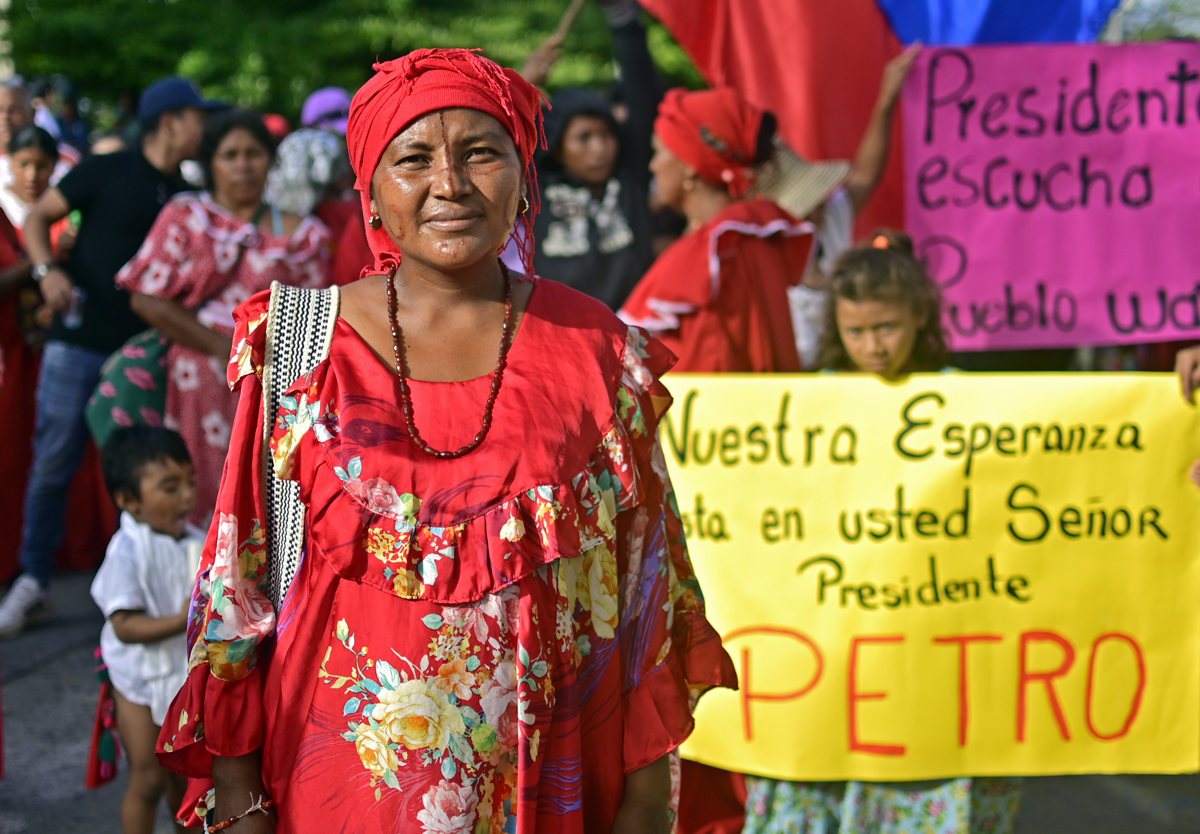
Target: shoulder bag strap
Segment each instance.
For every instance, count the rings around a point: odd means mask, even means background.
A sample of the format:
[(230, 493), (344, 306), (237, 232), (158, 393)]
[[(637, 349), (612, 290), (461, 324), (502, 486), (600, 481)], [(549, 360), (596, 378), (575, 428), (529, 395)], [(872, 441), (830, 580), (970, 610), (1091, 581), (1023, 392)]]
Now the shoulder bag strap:
[(295, 481), (281, 481), (274, 476), (270, 445), (279, 402), (293, 382), (319, 364), (328, 356), (334, 327), (339, 311), (339, 290), (337, 286), (321, 290), (303, 289), (274, 282), (271, 291), (263, 377), (264, 438), (263, 463), (267, 517), (267, 541), (269, 564), (267, 593), (278, 613), (298, 571), (304, 552), (305, 508), (299, 498), (299, 484)]

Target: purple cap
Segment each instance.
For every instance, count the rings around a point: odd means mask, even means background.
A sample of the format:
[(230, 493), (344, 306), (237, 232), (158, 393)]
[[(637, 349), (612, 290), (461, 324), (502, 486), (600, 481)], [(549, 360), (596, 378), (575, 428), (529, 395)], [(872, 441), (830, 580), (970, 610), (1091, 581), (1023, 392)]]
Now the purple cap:
[(338, 87), (327, 87), (316, 90), (306, 100), (302, 109), (301, 126), (331, 129), (345, 135), (347, 128), (348, 116), (352, 97), (345, 89)]
[(226, 107), (225, 103), (204, 99), (194, 82), (176, 75), (158, 80), (143, 90), (138, 105), (138, 118), (143, 121), (164, 112), (188, 108), (217, 109)]

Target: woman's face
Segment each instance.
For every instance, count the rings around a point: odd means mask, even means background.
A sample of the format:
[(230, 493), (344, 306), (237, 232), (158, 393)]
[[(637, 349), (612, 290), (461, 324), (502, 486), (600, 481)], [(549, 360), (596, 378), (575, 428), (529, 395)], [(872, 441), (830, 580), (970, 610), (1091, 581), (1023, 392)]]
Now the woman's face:
[(677, 210), (681, 208), (685, 191), (685, 183), (694, 175), (685, 163), (674, 154), (655, 133), (652, 140), (654, 154), (650, 163), (650, 170), (653, 177), (653, 190), (656, 204)]
[(254, 205), (261, 201), (271, 161), (270, 151), (249, 131), (241, 127), (232, 129), (220, 140), (211, 163), (213, 194), (218, 202), (226, 206)]
[(49, 186), (56, 161), (39, 148), (25, 148), (11, 154), (11, 165), (14, 177), (13, 190), (23, 200), (28, 203), (34, 202)]
[(594, 186), (603, 185), (613, 174), (619, 149), (619, 142), (608, 121), (598, 116), (578, 115), (570, 120), (564, 133), (559, 154), (559, 161), (568, 174), (585, 184)]
[(414, 261), (442, 270), (456, 270), (496, 256), (515, 222), (523, 181), (522, 165), (511, 136), (497, 119), (477, 110), (455, 108), (430, 113), (413, 122), (387, 145), (372, 177), (372, 211), (380, 216), (384, 230), (396, 243), (405, 261)]
[(836, 298), (836, 320), (840, 338), (850, 359), (859, 370), (891, 380), (903, 375), (921, 329), (925, 324), (907, 302), (876, 300), (853, 301), (843, 298)]

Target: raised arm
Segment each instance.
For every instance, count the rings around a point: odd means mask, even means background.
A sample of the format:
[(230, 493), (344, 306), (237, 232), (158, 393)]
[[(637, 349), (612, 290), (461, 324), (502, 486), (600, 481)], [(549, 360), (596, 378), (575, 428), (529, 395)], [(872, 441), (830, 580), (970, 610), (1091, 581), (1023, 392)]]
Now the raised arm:
[(626, 144), (622, 146), (622, 166), (644, 174), (648, 183), (654, 121), (661, 96), (661, 88), (656, 69), (647, 44), (646, 30), (640, 19), (640, 8), (634, 0), (601, 0), (613, 37), (614, 53), (620, 74), (619, 81), (622, 96), (628, 110), (628, 117), (623, 137)]
[(856, 214), (860, 212), (880, 183), (886, 168), (896, 107), (904, 81), (922, 47), (919, 43), (912, 45), (885, 65), (880, 91), (867, 127), (861, 139), (852, 167), (845, 184)]

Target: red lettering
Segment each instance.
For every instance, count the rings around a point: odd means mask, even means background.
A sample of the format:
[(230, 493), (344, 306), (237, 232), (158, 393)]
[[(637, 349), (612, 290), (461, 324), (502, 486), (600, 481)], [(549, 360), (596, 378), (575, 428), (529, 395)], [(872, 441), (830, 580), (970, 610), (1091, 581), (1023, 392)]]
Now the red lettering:
[(871, 643), (899, 643), (905, 641), (903, 635), (885, 636), (855, 637), (851, 639), (851, 647), (848, 680), (848, 702), (849, 747), (851, 752), (860, 752), (891, 756), (903, 756), (906, 752), (906, 747), (902, 745), (875, 744), (859, 741), (858, 734), (856, 705), (858, 701), (883, 699), (887, 697), (886, 692), (858, 692), (857, 686), (858, 651), (860, 644)]
[(754, 692), (751, 687), (750, 664), (750, 649), (743, 648), (741, 654), (741, 668), (739, 674), (739, 686), (742, 708), (744, 732), (747, 742), (753, 739), (751, 712), (751, 702), (756, 701), (766, 701), (771, 702), (793, 700), (803, 697), (816, 686), (823, 674), (824, 665), (823, 656), (817, 644), (804, 633), (776, 627), (763, 626), (738, 629), (725, 635), (722, 640), (727, 645), (736, 638), (753, 635), (772, 635), (784, 637), (797, 641), (807, 647), (811, 652), (815, 661), (815, 671), (810, 681), (798, 690), (786, 693), (764, 693)]
[[(1140, 708), (1146, 685), (1146, 667), (1144, 655), (1140, 646), (1136, 640), (1127, 634), (1113, 632), (1100, 635), (1093, 644), (1089, 664), (1086, 694), (1086, 720), (1088, 728), (1092, 735), (1100, 740), (1109, 741), (1125, 736), (1131, 728)], [(1129, 712), (1124, 723), (1117, 732), (1106, 735), (1097, 729), (1093, 719), (1094, 691), (1096, 660), (1101, 644), (1110, 640), (1121, 640), (1128, 644), (1133, 650), (1138, 666), (1138, 685), (1130, 706)]]
[[(1057, 633), (1048, 631), (1032, 631), (1022, 633), (1020, 639), (1020, 665), (1017, 718), (1017, 741), (1024, 744), (1026, 731), (1028, 688), (1031, 683), (1040, 681), (1045, 684), (1050, 703), (1061, 733), (1065, 740), (1070, 740), (1070, 732), (1060, 703), (1055, 690), (1053, 680), (1066, 674), (1074, 663), (1075, 651), (1071, 643)], [(1028, 668), (1028, 647), (1035, 641), (1056, 643), (1062, 650), (1064, 657), (1063, 662), (1054, 671), (1031, 672)]]
[(979, 634), (934, 638), (933, 643), (938, 644), (959, 644), (959, 677), (958, 681), (959, 697), (959, 717), (958, 742), (960, 747), (965, 747), (967, 739), (969, 722), (968, 648), (971, 642), (998, 642), (1003, 639), (1000, 635)]

